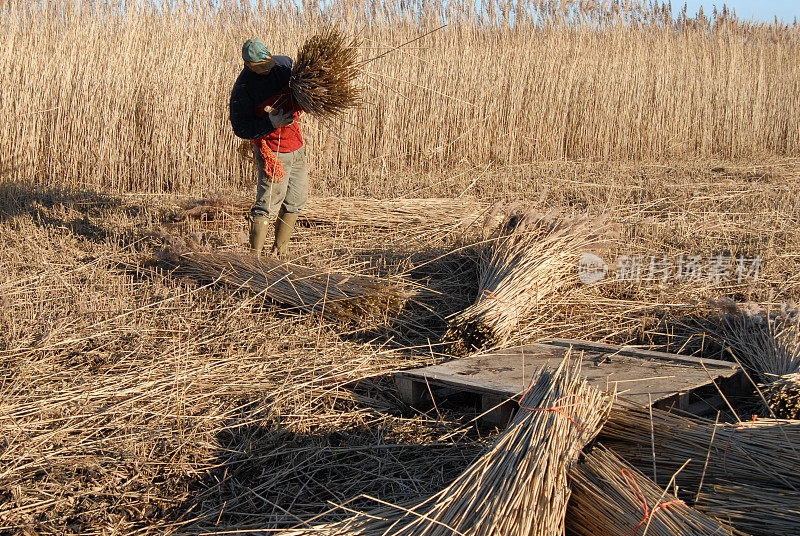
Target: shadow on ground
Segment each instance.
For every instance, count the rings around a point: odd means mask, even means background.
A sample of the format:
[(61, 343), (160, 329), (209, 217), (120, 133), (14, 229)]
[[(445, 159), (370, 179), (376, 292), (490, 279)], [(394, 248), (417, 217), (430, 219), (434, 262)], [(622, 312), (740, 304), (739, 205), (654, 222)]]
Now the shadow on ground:
[[(368, 495), (395, 504), (419, 501), (437, 492), (458, 476), (484, 450), (480, 442), (445, 442), (433, 440), (434, 436), (442, 436), (444, 424), (429, 421), (418, 430), (402, 430), (403, 419), (387, 419), (376, 413), (375, 418), (384, 420), (379, 424), (370, 426), (347, 423), (345, 419), (301, 433), (284, 428), (279, 417), (255, 425), (245, 410), (237, 419), (230, 422), (217, 434), (213, 468), (191, 485), (191, 499), (172, 512), (176, 519), (195, 519), (181, 530), (186, 533), (215, 532), (285, 528), (299, 525), (313, 518), (310, 524), (332, 522), (349, 517), (353, 513), (335, 506), (347, 504), (348, 508), (362, 511), (381, 506)], [(375, 411), (366, 405), (360, 411)]]

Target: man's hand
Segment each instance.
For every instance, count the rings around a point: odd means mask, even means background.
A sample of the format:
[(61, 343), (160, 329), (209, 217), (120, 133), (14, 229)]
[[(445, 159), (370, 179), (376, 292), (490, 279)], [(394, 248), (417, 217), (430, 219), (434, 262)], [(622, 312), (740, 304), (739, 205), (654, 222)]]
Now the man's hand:
[(267, 113), (270, 121), (275, 129), (292, 124), (294, 121), (293, 113), (292, 110), (285, 112), (281, 109), (276, 110), (272, 109)]

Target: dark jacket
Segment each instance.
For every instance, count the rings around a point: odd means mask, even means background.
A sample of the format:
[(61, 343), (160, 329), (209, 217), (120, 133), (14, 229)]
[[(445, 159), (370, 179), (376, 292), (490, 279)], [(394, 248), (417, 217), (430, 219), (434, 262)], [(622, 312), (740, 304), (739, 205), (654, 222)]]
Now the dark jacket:
[[(237, 78), (230, 97), (230, 122), (235, 135), (243, 139), (252, 140), (265, 137), (275, 131), (268, 117), (257, 109), (281, 93), (287, 94), (291, 72), (292, 59), (285, 56), (272, 56), (275, 60), (275, 65), (267, 75), (259, 75), (245, 67)], [(278, 104), (276, 107), (287, 108)]]

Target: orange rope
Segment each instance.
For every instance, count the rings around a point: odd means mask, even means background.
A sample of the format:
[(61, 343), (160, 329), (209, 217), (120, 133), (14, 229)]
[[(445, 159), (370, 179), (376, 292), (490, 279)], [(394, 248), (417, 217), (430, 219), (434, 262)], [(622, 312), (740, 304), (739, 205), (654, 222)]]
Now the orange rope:
[(564, 411), (564, 409), (578, 406), (578, 403), (568, 404), (559, 406), (558, 402), (562, 400), (571, 398), (572, 397), (576, 397), (581, 400), (584, 398), (580, 395), (576, 394), (569, 394), (557, 399), (552, 407), (544, 408), (531, 408), (526, 406), (520, 405), (520, 409), (525, 409), (532, 412), (545, 411), (551, 411), (560, 414), (568, 419), (584, 434), (585, 430), (574, 418)]
[(263, 168), (267, 176), (271, 178), (273, 182), (283, 182), (283, 178), (285, 174), (284, 168), (274, 152), (267, 146), (266, 140), (260, 139), (253, 142), (259, 149), (264, 162)]
[(627, 534), (635, 536), (640, 528), (648, 522), (648, 521), (657, 511), (668, 508), (676, 504), (680, 504), (685, 506), (685, 502), (679, 499), (658, 504), (651, 510), (648, 506), (645, 496), (628, 469), (623, 468), (621, 471), (622, 476), (629, 488), (633, 493), (643, 510), (644, 516), (641, 522)]
[(481, 300), (489, 298), (504, 304), (508, 305), (508, 302), (497, 297), (492, 291), (487, 289), (482, 292), (481, 297), (480, 295)]

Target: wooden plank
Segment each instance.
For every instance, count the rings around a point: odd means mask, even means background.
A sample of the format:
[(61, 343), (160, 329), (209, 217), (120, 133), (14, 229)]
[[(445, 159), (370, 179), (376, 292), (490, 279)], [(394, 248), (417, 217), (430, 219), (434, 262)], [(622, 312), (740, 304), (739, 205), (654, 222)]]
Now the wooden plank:
[(399, 396), (406, 403), (413, 406), (417, 405), (421, 403), (426, 391), (424, 384), (409, 377), (402, 375), (395, 375), (395, 381)]
[(504, 428), (510, 420), (516, 408), (516, 404), (511, 400), (506, 397), (487, 395), (481, 396), (481, 409), (482, 413), (481, 420), (487, 424)]
[[(583, 374), (590, 384), (603, 391), (616, 390), (618, 394), (642, 404), (670, 404), (689, 408), (689, 394), (698, 388), (710, 386), (712, 381), (723, 381), (737, 374), (738, 368), (730, 363), (724, 370), (718, 363), (711, 369), (703, 367), (698, 362), (627, 355), (618, 351), (619, 347), (613, 347), (610, 353), (606, 347), (593, 350), (580, 350)], [(569, 350), (569, 345), (533, 344), (455, 360), (424, 368), (396, 373), (399, 384), (410, 381), (422, 384), (428, 389), (446, 387), (477, 394), (486, 398), (486, 404), (490, 403), (492, 398), (518, 399), (541, 368), (557, 366)], [(412, 399), (413, 395), (403, 396), (402, 391), (408, 392), (408, 387), (401, 389), (401, 397)]]
[(571, 346), (577, 349), (591, 350), (605, 352), (609, 352), (620, 355), (624, 355), (646, 359), (658, 359), (682, 363), (701, 365), (713, 368), (719, 368), (728, 369), (732, 367), (738, 368), (737, 364), (725, 361), (687, 356), (656, 351), (647, 350), (629, 346), (616, 346), (608, 344), (595, 342), (566, 339), (549, 339), (547, 343), (560, 346)]

